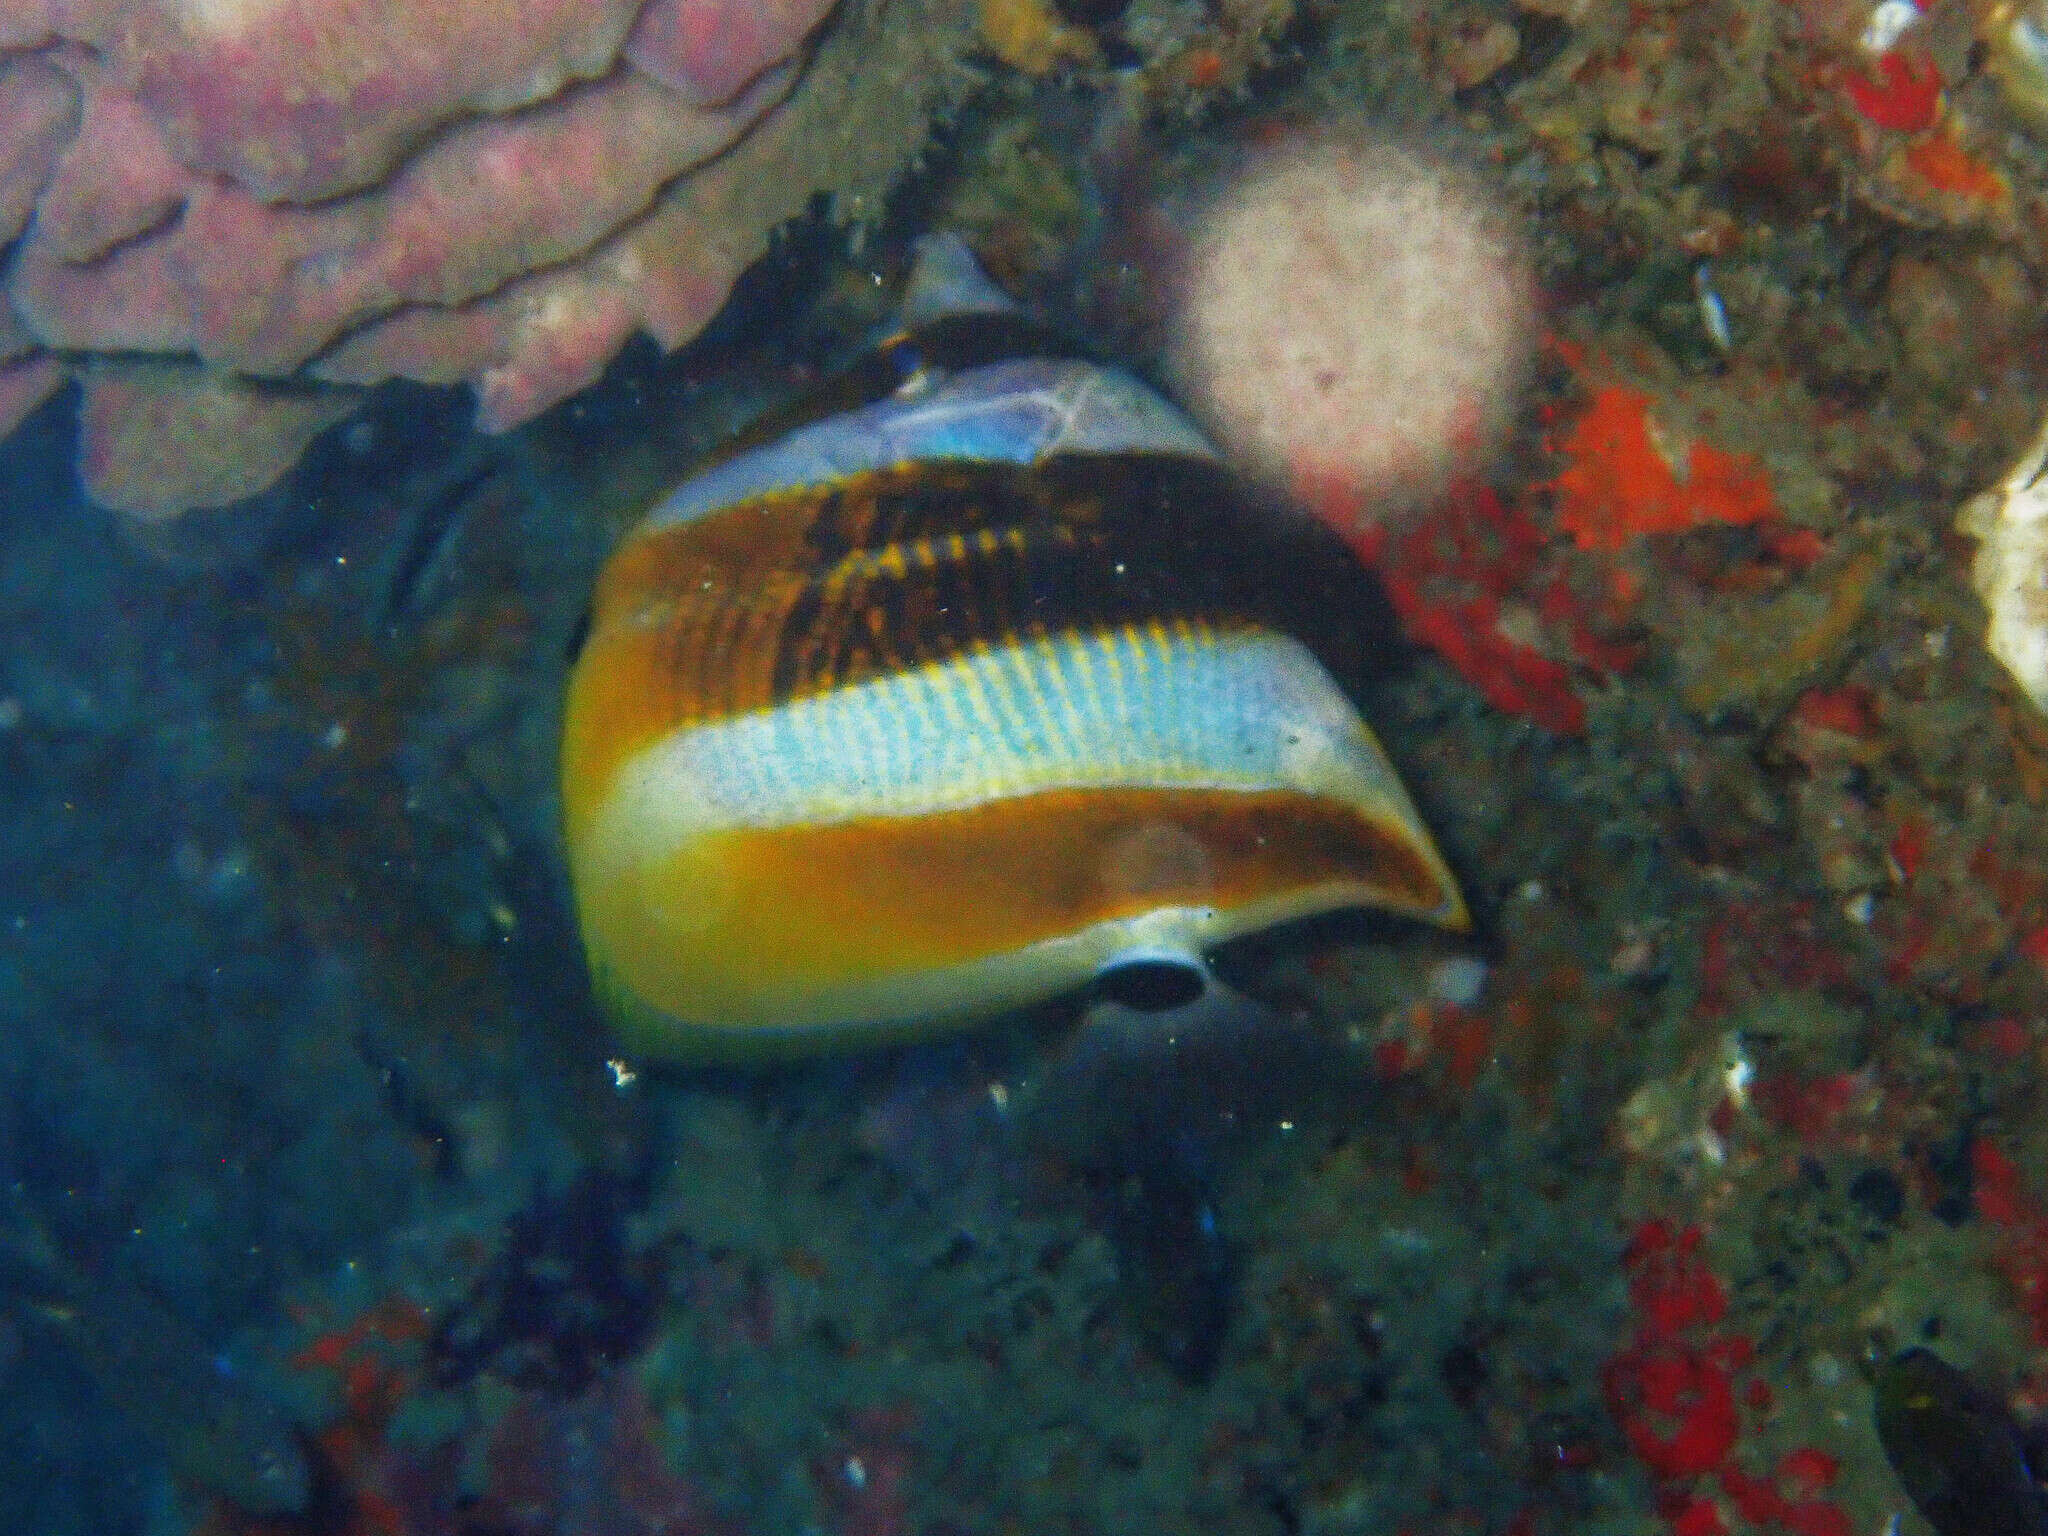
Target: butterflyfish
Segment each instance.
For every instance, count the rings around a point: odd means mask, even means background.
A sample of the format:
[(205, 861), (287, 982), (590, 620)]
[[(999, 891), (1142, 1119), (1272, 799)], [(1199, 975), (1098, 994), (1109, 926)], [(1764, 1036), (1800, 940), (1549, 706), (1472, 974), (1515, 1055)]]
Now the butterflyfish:
[(1268, 528), (1194, 422), (1129, 371), (1064, 354), (975, 265), (963, 245), (943, 237), (926, 242), (910, 279), (901, 329), (820, 393), (821, 404), (772, 418), (670, 494), (621, 543), (600, 575), (567, 695), (561, 765), (567, 857), (592, 981), (629, 1051), (681, 1060), (781, 1055), (916, 1037), (1055, 998), (1110, 973), (1200, 974), (1205, 950), (1268, 926), (1348, 908), (1378, 908), (1460, 930), (1468, 920), (1456, 883), (1374, 734), (1292, 619), (1304, 593), (1270, 562)]

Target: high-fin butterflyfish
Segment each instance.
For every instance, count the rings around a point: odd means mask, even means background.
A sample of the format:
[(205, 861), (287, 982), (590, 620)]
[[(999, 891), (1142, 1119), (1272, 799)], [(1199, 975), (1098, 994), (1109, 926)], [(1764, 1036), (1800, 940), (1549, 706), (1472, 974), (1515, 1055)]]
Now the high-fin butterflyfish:
[(567, 696), (562, 759), (565, 844), (593, 984), (629, 1049), (662, 1058), (746, 1058), (910, 1038), (1076, 992), (1107, 973), (1200, 976), (1205, 949), (1284, 921), (1370, 907), (1463, 929), (1468, 918), (1455, 882), (1374, 734), (1288, 614), (1304, 592), (1269, 559), (1270, 531), (1192, 420), (1129, 371), (1065, 355), (984, 277), (957, 240), (928, 240), (912, 273), (901, 330), (821, 391), (819, 404), (772, 418), (657, 504), (601, 572)]

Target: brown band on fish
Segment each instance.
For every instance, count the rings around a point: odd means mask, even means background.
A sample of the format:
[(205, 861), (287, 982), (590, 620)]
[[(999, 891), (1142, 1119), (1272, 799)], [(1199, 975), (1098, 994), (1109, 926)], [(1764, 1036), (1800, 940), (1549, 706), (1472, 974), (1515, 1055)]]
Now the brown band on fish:
[(1220, 528), (1230, 485), (1210, 464), (1132, 456), (1065, 460), (1042, 466), (924, 464), (876, 472), (825, 488), (764, 496), (713, 517), (652, 530), (621, 549), (600, 586), (589, 648), (603, 653), (615, 694), (602, 711), (615, 763), (670, 729), (775, 706), (1021, 640), (1183, 624), (1218, 634), (1252, 628), (1259, 602), (1231, 545), (1203, 533)]
[[(715, 933), (693, 935), (690, 954), (752, 953), (775, 956), (785, 985), (800, 991), (809, 981), (965, 964), (1155, 909), (1183, 904), (1229, 911), (1306, 892), (1347, 886), (1374, 904), (1420, 916), (1435, 916), (1456, 898), (1400, 829), (1380, 825), (1347, 804), (1292, 792), (1133, 788), (1050, 790), (913, 816), (729, 831), (690, 851), (693, 865), (717, 863), (721, 913)], [(678, 952), (649, 932), (607, 958), (656, 993), (691, 990), (689, 977), (651, 975)], [(948, 893), (943, 903), (925, 899), (933, 889)]]

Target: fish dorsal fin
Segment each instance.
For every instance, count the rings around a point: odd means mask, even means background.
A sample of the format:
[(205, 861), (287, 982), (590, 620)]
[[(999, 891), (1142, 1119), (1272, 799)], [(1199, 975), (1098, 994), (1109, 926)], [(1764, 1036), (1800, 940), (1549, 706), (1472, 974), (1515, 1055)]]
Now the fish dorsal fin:
[(949, 231), (922, 236), (916, 243), (913, 263), (901, 302), (897, 330), (877, 350), (894, 356), (899, 378), (919, 369), (948, 372), (1023, 356), (1072, 356), (1078, 351), (1072, 341), (1038, 319), (987, 275), (964, 239)]
[(896, 325), (860, 357), (804, 393), (768, 411), (703, 458), (692, 473), (700, 473), (759, 446), (779, 440), (802, 427), (889, 397), (917, 380), (1007, 358), (1045, 353), (1058, 356), (1072, 350), (990, 279), (959, 235), (948, 232), (920, 238)]
[(1022, 313), (1019, 304), (989, 278), (963, 239), (951, 231), (927, 235), (919, 239), (901, 307), (901, 328), (911, 332), (934, 322), (962, 317)]

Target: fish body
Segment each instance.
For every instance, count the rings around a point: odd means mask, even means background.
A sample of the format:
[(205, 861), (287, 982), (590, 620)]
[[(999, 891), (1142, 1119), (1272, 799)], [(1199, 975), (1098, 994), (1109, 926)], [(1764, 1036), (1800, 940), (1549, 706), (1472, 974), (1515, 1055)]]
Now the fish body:
[(1205, 947), (1272, 924), (1348, 907), (1379, 907), (1458, 928), (1467, 921), (1455, 883), (1375, 738), (1312, 649), (1275, 619), (1251, 516), (1211, 445), (1179, 410), (1128, 372), (1069, 357), (1003, 354), (1000, 338), (1038, 340), (949, 245), (914, 276), (909, 327), (832, 390), (833, 412), (764, 434), (678, 488), (620, 545), (600, 579), (567, 699), (563, 753), (565, 839), (592, 976), (630, 1046), (655, 1056), (749, 1056), (913, 1036), (1053, 997), (1133, 959), (1198, 956)]

